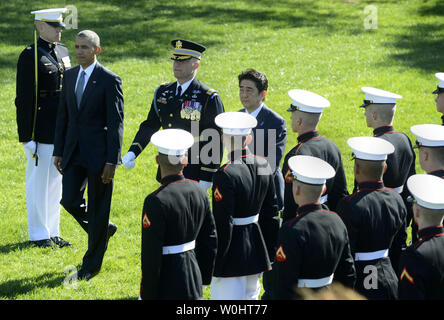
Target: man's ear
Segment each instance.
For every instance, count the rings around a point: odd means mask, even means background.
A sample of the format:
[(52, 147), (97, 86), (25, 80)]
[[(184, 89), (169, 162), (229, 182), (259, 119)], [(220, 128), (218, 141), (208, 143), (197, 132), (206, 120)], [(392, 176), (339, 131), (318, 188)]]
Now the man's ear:
[(383, 173), (385, 174), (387, 170), (388, 167), (386, 162), (385, 161), (384, 166)]
[(186, 156), (184, 156), (181, 162), (184, 167), (186, 167), (188, 163), (188, 157)]
[(156, 164), (158, 164), (159, 166), (160, 162), (159, 159), (159, 155), (156, 155), (155, 160), (156, 160)]
[(265, 100), (267, 92), (268, 91), (263, 90), (265, 91), (262, 91), (261, 96), (263, 101), (264, 100)]
[(251, 134), (250, 133), (247, 137), (246, 141), (246, 145), (248, 145), (252, 142), (252, 138), (253, 139)]
[(101, 46), (97, 46), (95, 50), (95, 54), (98, 55), (101, 51)]

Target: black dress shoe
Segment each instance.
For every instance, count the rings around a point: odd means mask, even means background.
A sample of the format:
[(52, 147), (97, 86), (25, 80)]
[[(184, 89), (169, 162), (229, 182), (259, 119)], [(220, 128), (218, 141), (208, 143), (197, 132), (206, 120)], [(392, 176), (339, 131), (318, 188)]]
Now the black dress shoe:
[(116, 233), (117, 229), (117, 225), (113, 224), (115, 223), (109, 222), (108, 229), (108, 241), (110, 237), (111, 237)]
[(71, 247), (71, 246), (70, 242), (67, 241), (58, 236), (54, 237), (51, 237), (51, 239), (55, 244), (61, 248), (67, 246), (67, 247)]
[(82, 269), (80, 269), (77, 273), (77, 280), (82, 281), (80, 280), (84, 280), (88, 281), (93, 278), (93, 277), (99, 273), (99, 271), (91, 272), (85, 271)]
[(44, 239), (42, 240), (34, 241), (30, 241), (30, 243), (37, 247), (43, 247), (41, 248), (51, 247), (52, 245), (52, 243), (50, 239)]

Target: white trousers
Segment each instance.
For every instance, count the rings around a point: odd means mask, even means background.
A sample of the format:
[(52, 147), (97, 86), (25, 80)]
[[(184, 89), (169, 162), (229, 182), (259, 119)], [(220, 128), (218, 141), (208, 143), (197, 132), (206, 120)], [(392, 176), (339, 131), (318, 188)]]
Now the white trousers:
[(211, 300), (258, 300), (261, 288), (259, 280), (260, 274), (256, 274), (254, 275), (245, 276), (239, 277), (213, 277), (210, 287), (211, 295)]
[(60, 208), (60, 203), (62, 192), (62, 176), (53, 164), (53, 153), (54, 145), (39, 143), (37, 151), (38, 157), (38, 166), (35, 166), (35, 158), (33, 158), (29, 150), (25, 149), (27, 159), (26, 180), (26, 199), (28, 218), (28, 233), (30, 241), (34, 241), (48, 239), (51, 237), (59, 236)]

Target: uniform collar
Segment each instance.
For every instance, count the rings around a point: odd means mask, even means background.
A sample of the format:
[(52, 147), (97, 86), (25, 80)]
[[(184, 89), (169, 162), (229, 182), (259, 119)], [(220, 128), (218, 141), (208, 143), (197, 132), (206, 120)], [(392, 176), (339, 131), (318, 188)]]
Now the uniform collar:
[(38, 40), (38, 45), (41, 47), (43, 47), (49, 50), (53, 50), (57, 44), (49, 41), (45, 39), (40, 36)]
[(384, 184), (383, 181), (366, 181), (358, 184), (358, 190), (369, 189), (373, 189), (371, 190), (378, 189), (382, 189), (384, 188)]
[(176, 95), (177, 93), (177, 92), (179, 85), (182, 87), (181, 93), (181, 97), (183, 95), (186, 90), (187, 90), (190, 85), (194, 80), (196, 78), (192, 78), (192, 79), (188, 81), (181, 85), (180, 84), (177, 80), (176, 83)]
[(243, 148), (245, 149), (241, 149), (235, 150), (233, 151), (228, 154), (228, 159), (231, 161), (233, 161), (240, 158), (241, 157), (245, 157), (251, 155), (251, 153), (248, 148)]
[(323, 210), (322, 205), (319, 203), (311, 203), (313, 204), (308, 204), (301, 206), (298, 207), (296, 211), (296, 216), (297, 218), (302, 216), (306, 214), (311, 212)]
[(379, 127), (375, 129), (374, 128), (373, 135), (376, 137), (386, 133), (389, 133), (394, 131), (394, 129), (392, 125), (388, 125), (386, 126)]
[(160, 182), (161, 182), (162, 185), (166, 185), (173, 182), (176, 182), (185, 180), (185, 178), (183, 174), (181, 173), (177, 174), (175, 174), (166, 176), (162, 178)]
[(436, 226), (424, 228), (418, 231), (418, 238), (422, 238), (429, 237), (437, 235), (442, 234), (444, 233), (444, 230), (443, 225), (438, 225), (440, 226)]
[(320, 136), (319, 132), (317, 130), (313, 130), (302, 134), (297, 137), (299, 143), (308, 141), (309, 140), (316, 137)]

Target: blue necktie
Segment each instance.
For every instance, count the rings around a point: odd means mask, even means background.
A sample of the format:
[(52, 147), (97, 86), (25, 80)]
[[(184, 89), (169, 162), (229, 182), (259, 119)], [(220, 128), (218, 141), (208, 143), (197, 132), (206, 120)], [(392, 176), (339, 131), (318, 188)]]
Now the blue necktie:
[(80, 75), (76, 90), (75, 95), (76, 93), (77, 104), (78, 108), (80, 108), (81, 98), (82, 100), (83, 91), (85, 76), (85, 71), (82, 71)]

